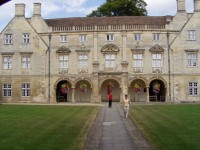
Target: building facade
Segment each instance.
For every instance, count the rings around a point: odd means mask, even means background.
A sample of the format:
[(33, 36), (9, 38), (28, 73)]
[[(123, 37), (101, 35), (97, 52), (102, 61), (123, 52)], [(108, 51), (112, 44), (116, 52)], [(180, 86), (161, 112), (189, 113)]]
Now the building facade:
[(2, 62), (0, 72), (0, 87), (2, 87), (2, 92), (0, 92), (0, 102), (85, 102), (98, 103), (103, 101), (107, 101), (107, 93), (112, 92), (114, 101), (120, 102), (125, 94), (129, 94), (131, 101), (148, 102), (158, 101), (165, 102), (180, 102), (185, 101), (196, 102), (200, 102), (199, 86), (200, 84), (200, 55), (199, 51), (200, 45), (200, 0), (194, 0), (194, 13), (187, 13), (185, 7), (185, 0), (177, 0), (177, 12), (175, 16), (132, 16), (110, 17), (94, 17), (43, 19), (41, 15), (41, 3), (34, 3), (34, 9), (32, 18), (25, 18), (25, 4), (15, 4), (15, 16), (0, 34), (0, 51), (1, 55), (0, 60)]

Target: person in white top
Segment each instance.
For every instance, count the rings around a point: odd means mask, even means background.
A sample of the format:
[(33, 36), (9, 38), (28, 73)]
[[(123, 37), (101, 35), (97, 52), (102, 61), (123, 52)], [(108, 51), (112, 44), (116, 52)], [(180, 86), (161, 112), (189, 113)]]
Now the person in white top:
[(124, 102), (124, 112), (125, 118), (128, 118), (129, 108), (130, 105), (130, 101), (127, 94), (126, 94), (123, 100)]

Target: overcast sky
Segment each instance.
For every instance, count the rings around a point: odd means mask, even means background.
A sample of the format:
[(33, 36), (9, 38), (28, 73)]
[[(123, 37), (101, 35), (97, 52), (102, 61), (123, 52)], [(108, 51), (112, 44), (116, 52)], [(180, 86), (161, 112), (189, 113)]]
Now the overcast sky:
[[(10, 20), (14, 17), (15, 11), (15, 4), (18, 3), (24, 3), (26, 6), (26, 17), (31, 17), (33, 12), (33, 3), (38, 3), (38, 2), (42, 4), (42, 17), (46, 19), (47, 18), (55, 18), (76, 17), (84, 17), (88, 14), (93, 10), (94, 10), (102, 4), (107, 0), (13, 0), (1, 6), (0, 7), (0, 32), (3, 30)], [(149, 16), (156, 16), (175, 15), (177, 11), (177, 4), (176, 0), (145, 0), (147, 4), (146, 8)], [(187, 12), (193, 12), (193, 0), (186, 0), (186, 8)]]

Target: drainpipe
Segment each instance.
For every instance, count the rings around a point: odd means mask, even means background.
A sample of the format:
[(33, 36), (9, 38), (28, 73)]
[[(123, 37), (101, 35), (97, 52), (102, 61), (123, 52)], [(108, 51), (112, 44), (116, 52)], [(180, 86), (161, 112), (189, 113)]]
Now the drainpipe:
[(170, 50), (169, 37), (169, 32), (166, 33), (167, 37), (167, 41), (168, 51), (168, 76), (169, 80), (168, 78), (169, 82), (168, 80), (169, 84), (169, 100), (171, 103), (171, 70), (170, 65), (171, 67), (170, 60)]
[(49, 47), (48, 52), (49, 50), (48, 54), (49, 58), (48, 63), (48, 72), (49, 70), (48, 75), (48, 80), (49, 78), (48, 85), (48, 101), (50, 104), (50, 72), (51, 74), (50, 69), (50, 65), (51, 61), (50, 60), (51, 46), (51, 39), (52, 35), (50, 34), (48, 35), (49, 41)]

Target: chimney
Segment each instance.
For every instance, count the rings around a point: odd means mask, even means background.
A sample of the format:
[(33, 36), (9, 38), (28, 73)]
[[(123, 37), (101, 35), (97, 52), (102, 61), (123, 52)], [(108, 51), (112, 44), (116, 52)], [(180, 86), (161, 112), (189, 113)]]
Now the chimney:
[(185, 0), (177, 0), (177, 12), (185, 12), (186, 11), (185, 6)]
[(41, 3), (34, 3), (34, 9), (33, 16), (41, 16)]
[(200, 12), (200, 0), (194, 0), (194, 11), (197, 12), (197, 11)]
[(26, 16), (25, 15), (25, 4), (19, 3), (17, 4), (15, 4), (15, 16), (22, 17)]

